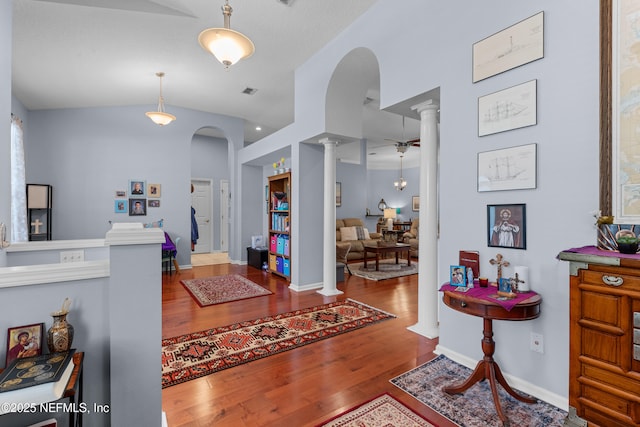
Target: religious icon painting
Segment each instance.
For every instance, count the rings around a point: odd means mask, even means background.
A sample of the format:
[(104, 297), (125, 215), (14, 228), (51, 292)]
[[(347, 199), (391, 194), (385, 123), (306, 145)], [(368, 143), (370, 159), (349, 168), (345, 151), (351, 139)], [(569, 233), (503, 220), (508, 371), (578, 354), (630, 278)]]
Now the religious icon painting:
[(504, 204), (502, 205), (487, 205), (487, 235), (489, 247), (500, 247), (518, 249), (526, 249), (526, 204)]
[(8, 328), (6, 356), (6, 362), (5, 366), (9, 366), (12, 361), (18, 358), (23, 358), (41, 355), (42, 351), (44, 323), (35, 324), (17, 327)]

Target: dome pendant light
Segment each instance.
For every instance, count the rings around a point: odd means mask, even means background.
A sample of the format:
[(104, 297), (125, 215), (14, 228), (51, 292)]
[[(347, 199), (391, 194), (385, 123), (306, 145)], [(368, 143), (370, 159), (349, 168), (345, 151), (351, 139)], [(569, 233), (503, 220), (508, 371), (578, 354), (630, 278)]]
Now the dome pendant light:
[(164, 72), (157, 72), (156, 74), (160, 79), (160, 92), (157, 111), (153, 112), (149, 112), (145, 113), (153, 122), (161, 126), (169, 124), (176, 119), (176, 117), (164, 111), (164, 102), (162, 94), (162, 77), (164, 76)]
[(244, 58), (251, 56), (255, 52), (255, 47), (252, 41), (241, 33), (230, 29), (230, 20), (232, 9), (227, 0), (225, 4), (222, 8), (224, 19), (224, 28), (210, 28), (202, 31), (198, 37), (198, 40), (203, 49), (213, 54), (224, 66), (227, 71), (231, 65)]

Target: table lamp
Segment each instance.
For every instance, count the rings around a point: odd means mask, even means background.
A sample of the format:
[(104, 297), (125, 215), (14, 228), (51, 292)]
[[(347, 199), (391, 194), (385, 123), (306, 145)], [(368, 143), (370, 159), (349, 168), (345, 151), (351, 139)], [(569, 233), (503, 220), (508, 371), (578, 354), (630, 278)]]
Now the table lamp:
[(393, 224), (394, 220), (396, 217), (396, 209), (394, 208), (386, 208), (384, 211), (384, 216), (387, 220), (387, 230), (390, 230), (389, 231), (393, 230)]

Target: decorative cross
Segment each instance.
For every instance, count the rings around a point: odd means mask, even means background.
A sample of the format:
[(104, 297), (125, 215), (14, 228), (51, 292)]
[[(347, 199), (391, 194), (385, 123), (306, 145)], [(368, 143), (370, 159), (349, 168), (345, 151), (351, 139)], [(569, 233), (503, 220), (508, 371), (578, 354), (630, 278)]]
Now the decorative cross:
[(504, 260), (502, 255), (498, 253), (495, 258), (489, 261), (491, 265), (497, 265), (497, 277), (496, 282), (499, 284), (502, 277), (502, 267), (506, 267), (510, 265), (509, 261)]
[(511, 279), (512, 281), (512, 291), (516, 292), (517, 290), (518, 292), (519, 284), (521, 283), (525, 283), (525, 281), (520, 279), (519, 278), (518, 273), (515, 273), (515, 277)]
[(40, 226), (45, 225), (38, 219), (35, 220), (35, 221), (31, 223), (32, 224), (30, 225), (35, 227), (35, 234), (39, 234), (40, 232)]

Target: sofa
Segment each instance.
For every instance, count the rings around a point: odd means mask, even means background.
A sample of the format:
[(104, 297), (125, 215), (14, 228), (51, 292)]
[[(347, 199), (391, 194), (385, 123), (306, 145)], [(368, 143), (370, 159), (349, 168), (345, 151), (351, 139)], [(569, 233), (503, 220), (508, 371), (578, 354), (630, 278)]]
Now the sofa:
[[(364, 243), (376, 244), (382, 237), (381, 233), (369, 232), (364, 225), (363, 220), (359, 218), (345, 218), (336, 220), (336, 241), (337, 249), (343, 248), (349, 244), (351, 245), (346, 255), (346, 261), (357, 260), (363, 260), (364, 254)], [(375, 253), (367, 253), (368, 258), (375, 258)]]
[(411, 245), (410, 253), (412, 257), (418, 257), (419, 247), (419, 218), (414, 218), (411, 223), (410, 230), (405, 232), (402, 237), (403, 244), (404, 243)]

